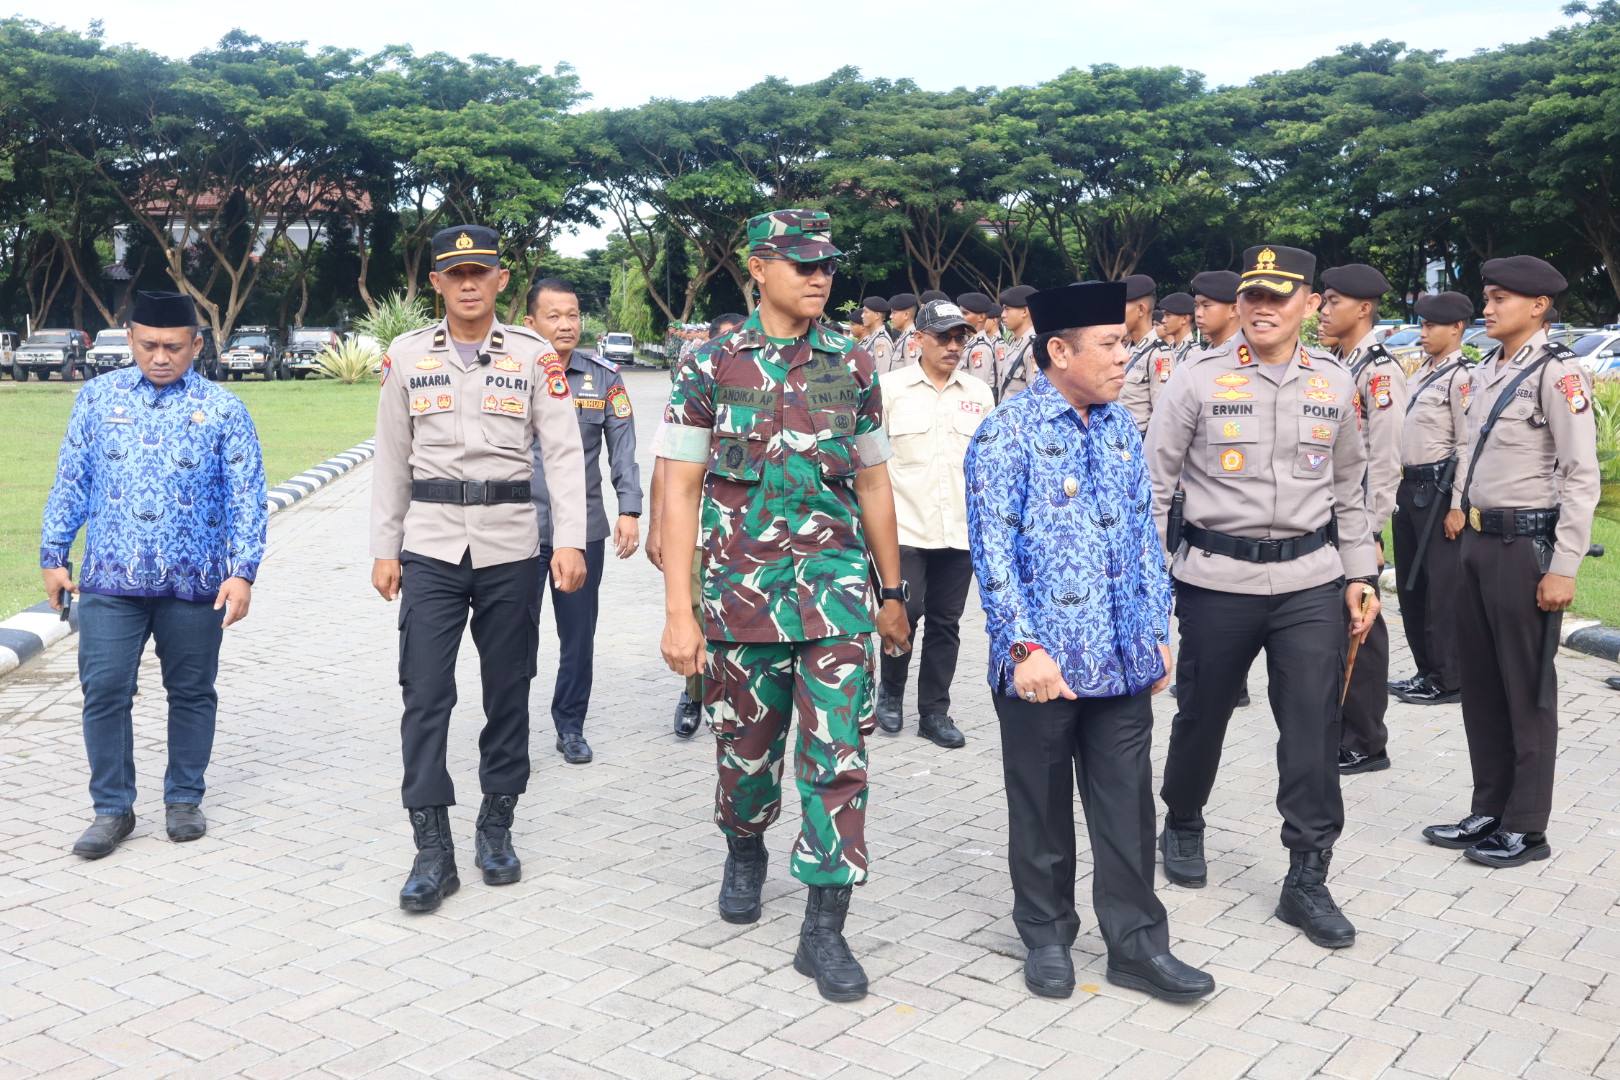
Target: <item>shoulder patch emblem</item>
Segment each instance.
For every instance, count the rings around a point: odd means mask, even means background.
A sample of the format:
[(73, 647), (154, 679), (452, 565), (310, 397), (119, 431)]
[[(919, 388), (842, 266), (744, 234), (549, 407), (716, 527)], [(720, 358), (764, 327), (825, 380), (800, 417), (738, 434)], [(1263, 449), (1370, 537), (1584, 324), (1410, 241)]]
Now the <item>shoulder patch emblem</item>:
[(1463, 407), (1465, 411), (1468, 409), (1471, 399), (1472, 393), (1472, 386), (1471, 379), (1467, 379), (1460, 384), (1460, 391)]
[(385, 385), (391, 371), (391, 358), (385, 353), (382, 360), (379, 381), (379, 385)]
[(442, 361), (433, 357), (425, 357), (416, 361), (414, 366), (418, 369), (423, 370), (433, 370), (442, 367)]
[(1155, 372), (1156, 378), (1159, 383), (1163, 383), (1167, 381), (1170, 376), (1172, 368), (1172, 361), (1170, 357), (1161, 356), (1155, 360)]
[(1391, 378), (1387, 375), (1374, 375), (1369, 384), (1369, 390), (1375, 407), (1381, 410), (1389, 408), (1393, 400), (1391, 390)]
[(492, 365), (496, 370), (508, 372), (517, 372), (522, 370), (522, 363), (514, 358), (503, 356), (493, 360)]
[(615, 386), (609, 392), (607, 399), (612, 408), (613, 413), (616, 418), (629, 418), (632, 414), (632, 407), (624, 386)]
[(1569, 374), (1559, 379), (1555, 384), (1556, 388), (1564, 395), (1572, 413), (1579, 414), (1586, 412), (1590, 407), (1590, 400), (1586, 393), (1580, 376), (1576, 374)]

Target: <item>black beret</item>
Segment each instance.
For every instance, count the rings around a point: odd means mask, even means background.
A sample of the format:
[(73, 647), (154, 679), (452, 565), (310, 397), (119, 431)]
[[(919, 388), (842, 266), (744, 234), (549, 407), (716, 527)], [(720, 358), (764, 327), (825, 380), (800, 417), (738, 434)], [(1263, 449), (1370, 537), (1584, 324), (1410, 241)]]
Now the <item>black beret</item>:
[(918, 298), (915, 294), (907, 293), (901, 293), (890, 297), (888, 302), (891, 310), (913, 309), (919, 306)]
[(933, 301), (940, 301), (949, 302), (950, 298), (947, 294), (940, 290), (928, 290), (921, 294), (919, 298), (922, 303), (927, 303)]
[(1202, 272), (1194, 276), (1191, 282), (1191, 290), (1194, 296), (1202, 296), (1219, 303), (1235, 304), (1239, 283), (1239, 275), (1235, 272), (1224, 270)]
[(136, 294), (130, 318), (131, 323), (153, 328), (198, 327), (198, 322), (194, 300), (188, 295), (172, 292), (151, 292), (141, 291)]
[(1086, 281), (1033, 293), (1027, 300), (1035, 332), (1041, 334), (1097, 325), (1124, 324), (1127, 287), (1125, 282)]
[(1549, 306), (1544, 314), (1543, 319), (1544, 323), (1549, 324), (1553, 324), (1560, 321), (1560, 311), (1554, 306)]
[(1526, 255), (1488, 260), (1482, 267), (1482, 276), (1486, 285), (1494, 285), (1525, 296), (1556, 296), (1567, 288), (1568, 282), (1557, 270), (1544, 260)]
[(987, 313), (988, 316), (993, 319), (1001, 319), (1004, 313), (1004, 308), (1002, 304), (998, 303), (992, 303)]
[(882, 313), (888, 313), (890, 309), (889, 301), (881, 297), (872, 296), (866, 298), (862, 301), (863, 307), (872, 311)]
[(1315, 277), (1316, 258), (1313, 254), (1302, 249), (1281, 245), (1259, 245), (1246, 249), (1243, 255), (1239, 291), (1260, 287), (1280, 296), (1291, 296), (1302, 286), (1308, 290)]
[(1156, 307), (1152, 310), (1151, 317), (1153, 322), (1158, 323), (1162, 321), (1166, 311), (1161, 307)]
[(1026, 307), (1030, 296), (1037, 291), (1034, 287), (1026, 285), (1016, 285), (1005, 290), (998, 295), (998, 300), (1003, 306), (1020, 307)]
[(1353, 263), (1328, 269), (1322, 272), (1321, 279), (1324, 290), (1330, 289), (1344, 296), (1356, 299), (1376, 300), (1393, 288), (1385, 276), (1375, 268), (1365, 264)]
[(1166, 313), (1186, 316), (1195, 313), (1195, 305), (1193, 297), (1189, 294), (1184, 292), (1174, 292), (1164, 297), (1161, 301), (1161, 306)]
[(1475, 310), (1473, 302), (1467, 295), (1456, 292), (1440, 292), (1421, 295), (1415, 301), (1414, 310), (1419, 319), (1439, 323), (1467, 322), (1472, 319)]
[(495, 230), (479, 225), (468, 224), (439, 230), (432, 238), (435, 271), (445, 271), (467, 263), (495, 268), (499, 267), (499, 237)]
[(1145, 274), (1133, 274), (1122, 280), (1126, 287), (1126, 298), (1127, 302), (1151, 296), (1156, 292), (1157, 284), (1153, 278)]
[(965, 311), (984, 314), (991, 310), (993, 303), (987, 295), (979, 292), (966, 292), (956, 298), (956, 304)]

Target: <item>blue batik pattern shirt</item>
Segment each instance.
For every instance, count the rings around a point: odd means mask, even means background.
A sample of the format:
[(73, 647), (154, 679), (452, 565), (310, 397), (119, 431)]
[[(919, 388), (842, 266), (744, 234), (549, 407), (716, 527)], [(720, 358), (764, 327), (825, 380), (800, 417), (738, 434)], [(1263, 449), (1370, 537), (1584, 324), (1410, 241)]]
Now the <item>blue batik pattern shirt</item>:
[(214, 602), (223, 579), (236, 576), (253, 582), (264, 553), (267, 516), (265, 480), (260, 447), (251, 417), (240, 399), (192, 371), (167, 387), (156, 387), (133, 366), (88, 381), (76, 399), (61, 448), (57, 475), (45, 509), (40, 556), (41, 568), (64, 567), (79, 528), (86, 529), (85, 555), (76, 581), (84, 593)]
[(971, 552), (990, 639), (989, 681), (993, 691), (1016, 697), (1010, 648), (1015, 641), (1039, 643), (1058, 665), (1068, 686), (1080, 697), (1129, 696), (1149, 687), (1166, 673), (1158, 645), (1168, 641), (1172, 590), (1152, 512), (1151, 482), (1137, 428), (1129, 411), (1115, 403), (1090, 407), (1087, 424), (1042, 373), (1026, 391), (1001, 403), (978, 428), (966, 455), (966, 496)]

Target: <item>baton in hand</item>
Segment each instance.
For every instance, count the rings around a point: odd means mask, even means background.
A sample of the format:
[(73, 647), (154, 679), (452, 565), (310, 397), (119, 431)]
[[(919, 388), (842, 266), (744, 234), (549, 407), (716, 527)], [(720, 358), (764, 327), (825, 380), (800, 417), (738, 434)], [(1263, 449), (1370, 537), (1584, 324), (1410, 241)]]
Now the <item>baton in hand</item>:
[[(1346, 699), (1359, 648), (1368, 631), (1364, 629), (1362, 633), (1353, 637), (1350, 642), (1340, 701), (1341, 709)], [(1363, 619), (1367, 615), (1375, 588), (1364, 584), (1359, 613)]]

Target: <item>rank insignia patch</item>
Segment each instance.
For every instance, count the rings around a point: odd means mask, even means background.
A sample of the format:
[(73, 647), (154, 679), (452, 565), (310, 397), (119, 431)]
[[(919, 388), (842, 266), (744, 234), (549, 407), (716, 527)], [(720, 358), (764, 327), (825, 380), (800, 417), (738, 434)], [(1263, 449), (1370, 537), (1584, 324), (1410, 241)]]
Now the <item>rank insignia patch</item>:
[(1245, 458), (1241, 450), (1229, 449), (1221, 454), (1220, 461), (1222, 469), (1229, 472), (1241, 471), (1244, 466)]
[(1237, 353), (1238, 361), (1240, 366), (1246, 366), (1253, 363), (1253, 357), (1249, 347), (1246, 343), (1238, 346)]
[(411, 409), (415, 412), (424, 412), (432, 406), (428, 397), (418, 395), (411, 400)]
[(1590, 406), (1590, 401), (1586, 393), (1580, 375), (1570, 374), (1559, 379), (1555, 384), (1556, 388), (1564, 395), (1572, 413), (1579, 414), (1586, 412)]
[(442, 367), (442, 361), (433, 357), (424, 357), (416, 362), (414, 366), (418, 369), (423, 370), (433, 370)]
[(1248, 384), (1250, 380), (1246, 376), (1233, 372), (1228, 372), (1214, 379), (1215, 384), (1225, 387), (1240, 387)]
[(1212, 397), (1223, 400), (1230, 401), (1242, 400), (1252, 398), (1252, 394), (1234, 389), (1229, 388), (1224, 390), (1213, 393)]
[(497, 370), (508, 372), (516, 372), (522, 370), (522, 365), (520, 361), (510, 357), (501, 357), (494, 360), (492, 366)]
[(616, 386), (610, 391), (607, 399), (612, 408), (613, 413), (616, 418), (629, 418), (632, 414), (632, 407), (625, 389), (621, 386)]

